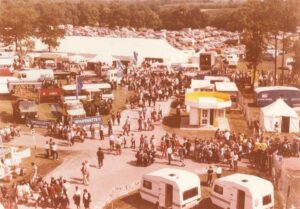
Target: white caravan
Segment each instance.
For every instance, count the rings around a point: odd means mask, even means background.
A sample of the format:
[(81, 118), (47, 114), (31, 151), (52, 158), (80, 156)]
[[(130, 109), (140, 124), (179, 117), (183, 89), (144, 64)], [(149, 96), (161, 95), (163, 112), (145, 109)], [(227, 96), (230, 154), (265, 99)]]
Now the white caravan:
[[(114, 99), (114, 95), (110, 84), (108, 83), (92, 83), (90, 84), (83, 84), (82, 91), (78, 92), (78, 99), (87, 99), (89, 95), (88, 91), (89, 92), (97, 90), (101, 90), (102, 94), (102, 99), (106, 101), (111, 101), (111, 103)], [(65, 85), (62, 87), (64, 100), (72, 100), (77, 99), (76, 96), (76, 84), (71, 84), (73, 85)]]
[(18, 71), (18, 77), (22, 80), (28, 80), (35, 81), (47, 79), (54, 79), (54, 73), (52, 69), (25, 69), (27, 70)]
[(0, 94), (9, 94), (10, 92), (8, 84), (11, 81), (18, 81), (19, 79), (15, 77), (8, 76), (6, 77), (7, 76), (4, 77), (0, 76)]
[(159, 170), (152, 172), (143, 176), (141, 186), (139, 190), (142, 199), (146, 200), (155, 204), (159, 206), (159, 207), (176, 209), (191, 208), (199, 204), (201, 197), (201, 192), (200, 179), (197, 174), (183, 170), (177, 169), (164, 168)]
[(218, 206), (224, 209), (273, 209), (274, 205), (274, 189), (272, 183), (269, 181), (253, 175), (241, 174), (235, 174), (220, 178), (215, 180), (211, 192), (211, 200), (213, 204)]

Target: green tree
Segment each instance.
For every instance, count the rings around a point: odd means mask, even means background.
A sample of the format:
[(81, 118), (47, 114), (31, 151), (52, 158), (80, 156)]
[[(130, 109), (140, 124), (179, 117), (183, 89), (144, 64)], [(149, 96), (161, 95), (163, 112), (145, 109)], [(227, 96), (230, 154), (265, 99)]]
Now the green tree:
[(39, 12), (40, 12), (39, 16), (37, 19), (37, 31), (36, 36), (41, 39), (41, 41), (47, 45), (48, 47), (49, 52), (53, 49), (58, 47), (59, 45), (59, 39), (63, 38), (65, 33), (65, 29), (59, 26), (60, 22), (59, 11), (61, 10), (57, 9), (55, 5), (50, 5), (47, 7), (41, 7)]
[(180, 30), (180, 29), (189, 27), (194, 28), (200, 28), (206, 26), (208, 21), (207, 15), (201, 11), (199, 7), (195, 6), (194, 6), (181, 5), (174, 8), (169, 10), (169, 9), (162, 10), (160, 13), (160, 17), (162, 21), (163, 25), (166, 29), (175, 30)]
[(21, 59), (23, 58), (23, 52), (24, 41), (29, 39), (30, 37), (34, 35), (35, 30), (35, 26), (37, 15), (34, 9), (27, 7), (9, 7), (2, 11), (0, 15), (0, 35), (2, 40), (6, 45), (10, 45), (14, 44), (16, 50), (18, 54)]
[(266, 11), (264, 6), (261, 2), (253, 1), (247, 3), (240, 11), (242, 15), (241, 18), (241, 22), (244, 27), (244, 31), (242, 37), (244, 43), (246, 47), (246, 54), (245, 58), (248, 63), (249, 68), (253, 69), (253, 73), (252, 86), (254, 88), (257, 69), (258, 65), (261, 63), (262, 59), (263, 52), (265, 48), (266, 43), (265, 42), (267, 33), (266, 28), (267, 21), (265, 21), (265, 17)]
[(84, 26), (86, 25), (93, 26), (99, 23), (98, 22), (99, 11), (95, 3), (87, 3), (83, 1), (82, 1), (77, 4), (77, 5), (79, 24), (79, 25)]
[(300, 74), (300, 39), (297, 39), (299, 40), (295, 43), (294, 47), (295, 55), (295, 62), (293, 68), (293, 73), (296, 74)]
[[(285, 36), (285, 32), (291, 31), (295, 31), (296, 25), (296, 12), (294, 5), (295, 4), (291, 4), (290, 0), (265, 0), (264, 2), (268, 16), (266, 16), (266, 19), (268, 23), (267, 28), (271, 35), (274, 39), (275, 45), (275, 50), (274, 69), (275, 77), (276, 79), (277, 73), (277, 57), (278, 41), (278, 37), (280, 33), (280, 31), (283, 32), (282, 43), (283, 54), (282, 59), (282, 80), (281, 84), (283, 85), (284, 65), (285, 41), (284, 43)], [(278, 80), (274, 79), (274, 80), (274, 85), (276, 85)]]
[(130, 18), (129, 9), (125, 6), (119, 2), (115, 1), (109, 5), (110, 12), (109, 15), (108, 24), (110, 27), (121, 26), (119, 27), (124, 27), (129, 26), (130, 20)]

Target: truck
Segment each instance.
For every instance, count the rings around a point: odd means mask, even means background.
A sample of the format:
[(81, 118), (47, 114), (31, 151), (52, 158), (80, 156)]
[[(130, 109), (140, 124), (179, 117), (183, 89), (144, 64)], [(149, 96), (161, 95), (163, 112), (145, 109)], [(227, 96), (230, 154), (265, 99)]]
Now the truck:
[(12, 103), (13, 113), (13, 115), (16, 121), (26, 122), (29, 119), (36, 119), (38, 118), (37, 109), (37, 105), (35, 101), (34, 100), (24, 99), (19, 99)]
[(86, 117), (86, 113), (84, 109), (83, 105), (80, 100), (66, 100), (68, 101), (64, 101), (58, 108), (58, 111), (62, 117), (62, 118), (66, 125), (67, 124), (72, 124), (74, 119), (80, 118), (84, 118)]

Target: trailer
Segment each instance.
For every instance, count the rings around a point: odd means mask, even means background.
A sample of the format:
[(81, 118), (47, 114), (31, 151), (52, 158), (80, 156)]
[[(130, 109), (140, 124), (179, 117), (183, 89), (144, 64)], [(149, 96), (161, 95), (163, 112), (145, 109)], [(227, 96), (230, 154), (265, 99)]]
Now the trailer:
[(271, 182), (256, 176), (238, 173), (220, 178), (215, 180), (212, 187), (210, 197), (213, 204), (218, 206), (224, 209), (274, 209), (274, 188)]
[(183, 209), (191, 208), (199, 204), (201, 197), (201, 192), (200, 179), (197, 174), (183, 170), (177, 169), (164, 168), (159, 170), (146, 174), (142, 177), (142, 182), (139, 191), (142, 199), (153, 203), (162, 208)]
[(300, 89), (296, 88), (297, 87), (283, 86), (272, 86), (268, 87), (259, 87), (255, 88), (255, 92), (254, 103), (255, 104), (260, 107), (266, 106), (274, 102), (279, 98), (282, 98), (289, 106), (294, 107), (300, 106)]

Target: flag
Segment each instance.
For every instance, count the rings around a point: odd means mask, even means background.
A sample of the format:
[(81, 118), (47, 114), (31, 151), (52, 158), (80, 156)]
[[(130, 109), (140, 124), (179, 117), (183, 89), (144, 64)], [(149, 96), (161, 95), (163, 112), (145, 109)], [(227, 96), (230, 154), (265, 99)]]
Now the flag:
[(81, 80), (79, 76), (76, 76), (76, 99), (78, 99), (78, 95), (83, 86), (82, 80)]
[(136, 65), (138, 60), (138, 54), (135, 50), (133, 53), (134, 57), (133, 63)]

